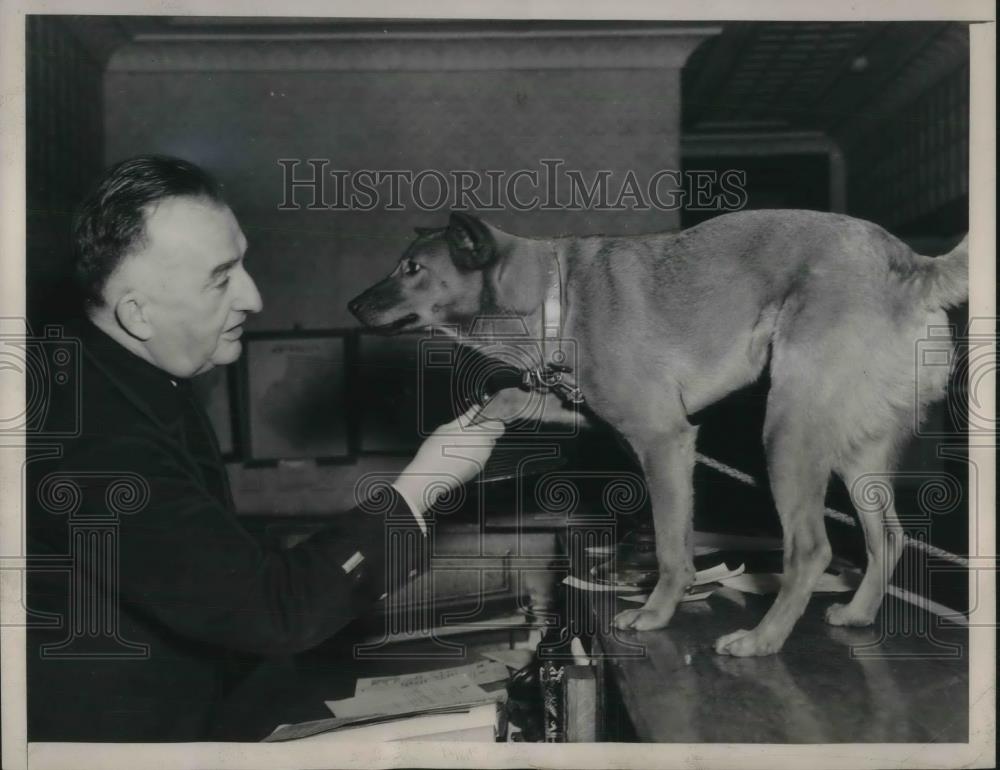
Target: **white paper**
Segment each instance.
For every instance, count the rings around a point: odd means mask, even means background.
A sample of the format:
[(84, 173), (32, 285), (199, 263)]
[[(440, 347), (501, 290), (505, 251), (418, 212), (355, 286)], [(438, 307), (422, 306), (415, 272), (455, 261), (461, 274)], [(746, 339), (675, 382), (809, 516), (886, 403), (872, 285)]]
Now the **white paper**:
[(746, 594), (736, 589), (730, 588), (724, 585), (714, 591), (713, 596), (727, 600), (735, 604), (742, 609), (747, 609), (747, 603)]
[(443, 712), (374, 720), (343, 720), (334, 718), (291, 725), (281, 725), (263, 740), (269, 742), (294, 740), (314, 742), (385, 741), (418, 739), (422, 736), (446, 733), (458, 730), (470, 730), (490, 726), (495, 728), (497, 715), (495, 703), (480, 706)]
[(350, 698), (325, 702), (326, 706), (339, 718), (369, 715), (387, 715), (418, 712), (447, 706), (479, 704), (506, 697), (503, 690), (493, 693), (484, 691), (465, 674), (440, 681), (431, 681), (406, 687), (382, 688), (368, 691)]
[[(680, 599), (681, 603), (691, 602), (704, 600), (711, 596), (714, 592), (710, 590), (694, 593), (687, 593)], [(622, 600), (637, 603), (645, 603), (650, 596), (647, 594), (637, 594), (633, 595), (625, 595), (618, 597)]]
[(696, 572), (693, 586), (703, 585), (714, 582), (720, 582), (726, 579), (744, 574), (745, 570), (745, 565), (741, 563), (737, 568), (730, 570), (725, 563), (721, 563), (711, 568)]
[(355, 696), (372, 690), (399, 687), (405, 688), (430, 682), (441, 682), (457, 677), (467, 676), (474, 683), (480, 685), (505, 680), (509, 675), (506, 666), (493, 660), (487, 660), (461, 666), (402, 675), (373, 678), (358, 678), (355, 690)]
[[(726, 564), (722, 563), (711, 568), (697, 572), (692, 585), (697, 586), (715, 582), (720, 582), (741, 575), (745, 572), (745, 564), (740, 564), (736, 569), (729, 569)], [(595, 592), (641, 593), (644, 589), (631, 586), (624, 586), (601, 583), (596, 583), (578, 578), (574, 576), (569, 576), (562, 581), (564, 585), (583, 590)]]

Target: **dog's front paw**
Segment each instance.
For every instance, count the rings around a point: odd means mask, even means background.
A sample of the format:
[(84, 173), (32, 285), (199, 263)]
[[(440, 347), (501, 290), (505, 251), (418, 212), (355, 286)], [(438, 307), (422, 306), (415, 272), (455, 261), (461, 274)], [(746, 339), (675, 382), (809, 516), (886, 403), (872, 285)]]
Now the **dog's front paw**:
[(776, 653), (782, 648), (784, 639), (769, 637), (758, 629), (751, 630), (743, 629), (724, 635), (717, 640), (714, 646), (716, 653), (740, 657), (751, 657), (768, 655)]
[(828, 624), (835, 626), (847, 626), (862, 627), (874, 624), (875, 614), (871, 614), (861, 611), (856, 608), (852, 608), (851, 604), (834, 603), (828, 607), (825, 614), (825, 619)]
[(642, 631), (663, 628), (668, 625), (672, 614), (657, 610), (648, 609), (644, 608), (624, 610), (616, 615), (614, 619), (615, 627), (622, 630), (629, 630)]

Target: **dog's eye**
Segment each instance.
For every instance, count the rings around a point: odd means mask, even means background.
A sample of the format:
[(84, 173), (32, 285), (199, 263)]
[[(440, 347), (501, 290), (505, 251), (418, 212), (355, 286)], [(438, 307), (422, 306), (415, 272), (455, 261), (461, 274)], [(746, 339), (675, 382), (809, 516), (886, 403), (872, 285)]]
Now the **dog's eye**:
[(413, 261), (407, 261), (404, 265), (404, 273), (407, 275), (414, 275), (422, 269), (421, 265)]

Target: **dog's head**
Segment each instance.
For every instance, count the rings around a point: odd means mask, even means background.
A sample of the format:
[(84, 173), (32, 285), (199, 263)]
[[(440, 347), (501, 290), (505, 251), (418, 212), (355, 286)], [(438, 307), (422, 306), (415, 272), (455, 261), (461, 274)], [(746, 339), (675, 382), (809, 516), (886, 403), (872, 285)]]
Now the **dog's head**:
[(473, 216), (453, 211), (447, 227), (434, 229), (417, 228), (418, 237), (409, 245), (393, 272), (384, 279), (350, 301), (347, 308), (366, 326), (387, 335), (438, 326), (461, 325), (484, 310), (483, 299), (487, 271), (498, 261), (498, 247), (492, 228)]

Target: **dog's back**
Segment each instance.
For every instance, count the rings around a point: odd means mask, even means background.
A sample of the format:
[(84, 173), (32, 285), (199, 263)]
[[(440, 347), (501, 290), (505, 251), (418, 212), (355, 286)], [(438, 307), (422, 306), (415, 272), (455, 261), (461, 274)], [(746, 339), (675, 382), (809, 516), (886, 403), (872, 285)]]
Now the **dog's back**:
[(838, 214), (793, 210), (760, 210), (723, 215), (681, 232), (629, 237), (594, 236), (554, 240), (567, 264), (566, 336), (580, 340), (588, 354), (580, 364), (583, 380), (630, 373), (629, 380), (654, 383), (665, 369), (682, 390), (688, 412), (695, 412), (756, 379), (772, 357), (800, 350), (809, 360), (795, 364), (815, 372), (817, 398), (843, 377), (855, 382), (879, 383), (855, 402), (862, 409), (885, 409), (887, 404), (912, 404), (915, 378), (921, 388), (913, 417), (918, 420), (926, 403), (942, 396), (947, 374), (940, 367), (920, 373), (913, 357), (916, 344), (928, 336), (928, 327), (947, 323), (943, 308), (964, 300), (967, 293), (967, 257), (964, 242), (946, 257), (931, 258), (915, 254), (907, 245), (873, 223)]
[(804, 210), (755, 210), (721, 215), (684, 231), (635, 236), (600, 236), (568, 237), (559, 240), (579, 281), (613, 288), (631, 282), (643, 284), (645, 291), (683, 285), (691, 293), (722, 284), (727, 292), (740, 288), (726, 282), (730, 279), (751, 283), (765, 302), (819, 282), (830, 288), (870, 289), (877, 296), (893, 295), (934, 310), (962, 303), (968, 295), (966, 240), (946, 257), (932, 258), (919, 255), (878, 225), (844, 215)]

